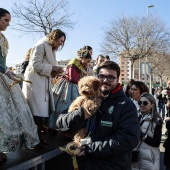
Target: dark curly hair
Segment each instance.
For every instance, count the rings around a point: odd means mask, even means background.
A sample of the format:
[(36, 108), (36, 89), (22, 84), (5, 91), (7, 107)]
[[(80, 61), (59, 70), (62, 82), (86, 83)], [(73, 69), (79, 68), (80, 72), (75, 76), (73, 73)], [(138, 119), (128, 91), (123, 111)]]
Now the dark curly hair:
[(139, 87), (140, 93), (140, 94), (147, 93), (149, 93), (149, 89), (147, 85), (141, 81), (133, 81), (131, 84), (131, 86), (135, 85), (138, 89)]

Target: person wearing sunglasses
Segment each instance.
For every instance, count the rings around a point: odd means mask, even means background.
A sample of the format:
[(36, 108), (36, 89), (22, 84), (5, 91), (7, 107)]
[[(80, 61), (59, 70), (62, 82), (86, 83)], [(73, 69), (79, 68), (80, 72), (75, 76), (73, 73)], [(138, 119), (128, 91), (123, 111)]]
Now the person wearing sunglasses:
[(104, 170), (102, 169), (114, 170), (118, 169), (131, 170), (131, 161), (130, 156), (131, 152), (137, 145), (139, 141), (140, 129), (138, 121), (137, 112), (136, 108), (132, 101), (128, 98), (126, 96), (119, 82), (120, 68), (118, 64), (112, 61), (105, 61), (98, 67), (97, 72), (98, 77), (101, 83), (101, 87), (100, 88), (103, 95), (103, 100), (100, 109), (93, 115), (88, 115), (85, 110), (81, 107), (77, 110), (73, 112), (69, 113), (64, 113), (60, 114), (56, 124), (59, 129), (64, 132), (68, 131), (73, 132), (85, 126), (87, 137), (83, 141), (80, 147), (79, 147), (82, 151), (77, 157), (79, 165), (79, 170)]
[(131, 98), (131, 99), (134, 103), (136, 106), (138, 112), (139, 110), (139, 108), (138, 101), (141, 95), (146, 92), (149, 93), (149, 89), (143, 82), (139, 81), (133, 81), (131, 84), (130, 90)]
[(140, 141), (138, 147), (139, 154), (138, 158), (138, 162), (132, 163), (132, 170), (140, 169), (151, 170), (160, 170), (160, 153), (159, 146), (161, 141), (162, 129), (163, 120), (162, 119), (159, 115), (157, 111), (155, 98), (150, 94), (149, 93), (145, 93), (140, 96), (138, 103), (140, 110), (140, 114), (138, 118), (140, 125), (141, 134), (140, 137)]

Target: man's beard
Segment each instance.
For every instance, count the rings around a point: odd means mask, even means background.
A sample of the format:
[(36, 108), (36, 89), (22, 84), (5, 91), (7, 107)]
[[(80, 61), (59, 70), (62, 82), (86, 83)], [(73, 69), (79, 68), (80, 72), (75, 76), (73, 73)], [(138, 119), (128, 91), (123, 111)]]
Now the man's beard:
[(110, 91), (106, 90), (101, 90), (101, 92), (104, 96), (108, 94)]
[[(102, 89), (101, 87), (101, 92), (103, 95), (107, 95), (110, 91), (111, 90)], [(107, 83), (102, 83), (102, 85), (105, 85), (110, 86), (110, 84), (106, 82)]]

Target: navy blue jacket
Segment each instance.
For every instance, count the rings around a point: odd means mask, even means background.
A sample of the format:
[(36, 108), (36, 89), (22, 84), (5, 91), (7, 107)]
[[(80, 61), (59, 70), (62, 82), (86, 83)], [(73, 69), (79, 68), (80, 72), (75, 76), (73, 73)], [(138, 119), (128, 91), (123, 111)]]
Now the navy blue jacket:
[[(86, 156), (80, 158), (79, 166), (80, 170), (106, 170), (104, 169), (111, 170), (130, 170), (131, 158), (131, 151), (135, 148), (139, 141), (140, 128), (137, 116), (137, 111), (135, 106), (132, 101), (125, 96), (123, 90), (119, 90), (119, 91), (113, 94), (109, 94), (107, 97), (103, 99), (101, 106), (99, 110), (96, 114), (95, 129), (90, 135), (91, 139), (92, 139), (92, 143), (86, 146), (85, 147), (85, 152)], [(66, 132), (73, 132), (82, 127), (86, 125), (89, 120), (85, 120), (83, 110), (81, 107), (79, 109), (71, 113), (63, 114), (60, 115), (57, 121), (57, 126), (61, 131)]]

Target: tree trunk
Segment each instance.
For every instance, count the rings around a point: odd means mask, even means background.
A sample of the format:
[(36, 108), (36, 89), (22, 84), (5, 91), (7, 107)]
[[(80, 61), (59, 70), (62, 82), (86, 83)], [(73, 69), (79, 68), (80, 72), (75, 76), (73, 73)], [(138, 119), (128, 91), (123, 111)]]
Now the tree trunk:
[(131, 62), (131, 79), (134, 79), (134, 60), (130, 60)]
[(162, 76), (160, 76), (160, 86), (162, 86)]

